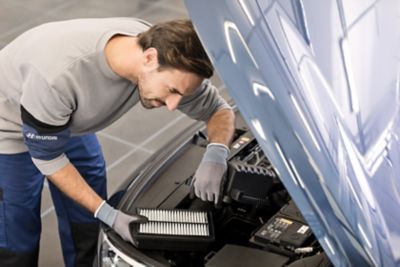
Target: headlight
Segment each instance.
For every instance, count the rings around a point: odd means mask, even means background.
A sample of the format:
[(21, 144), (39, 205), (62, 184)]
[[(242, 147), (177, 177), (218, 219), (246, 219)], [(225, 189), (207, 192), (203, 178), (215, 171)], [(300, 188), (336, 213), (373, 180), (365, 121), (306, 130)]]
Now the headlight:
[(100, 255), (99, 260), (99, 266), (104, 267), (146, 267), (146, 265), (135, 260), (123, 253), (119, 250), (108, 240), (107, 235), (101, 232), (99, 242), (101, 242), (99, 251), (98, 251)]

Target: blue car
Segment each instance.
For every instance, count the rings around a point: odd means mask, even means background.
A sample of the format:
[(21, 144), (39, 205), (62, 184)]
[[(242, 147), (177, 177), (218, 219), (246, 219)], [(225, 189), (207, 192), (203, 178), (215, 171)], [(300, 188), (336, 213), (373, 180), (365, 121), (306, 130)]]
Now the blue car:
[[(216, 206), (189, 197), (190, 181), (206, 145), (203, 125), (195, 122), (175, 140), (134, 173), (111, 199), (116, 206), (127, 212), (150, 212), (162, 222), (144, 231), (132, 225), (132, 235), (139, 241), (136, 247), (124, 242), (111, 230), (104, 227), (100, 233), (97, 265), (102, 266), (257, 266), (400, 266), (400, 112), (400, 33), (400, 2), (396, 0), (365, 1), (259, 0), (186, 0), (186, 6), (204, 45), (213, 63), (237, 106), (238, 124), (229, 159), (229, 167), (221, 205)], [(179, 218), (180, 213), (195, 219), (203, 215), (202, 226), (195, 220), (187, 225)], [(204, 231), (195, 228), (204, 226)]]

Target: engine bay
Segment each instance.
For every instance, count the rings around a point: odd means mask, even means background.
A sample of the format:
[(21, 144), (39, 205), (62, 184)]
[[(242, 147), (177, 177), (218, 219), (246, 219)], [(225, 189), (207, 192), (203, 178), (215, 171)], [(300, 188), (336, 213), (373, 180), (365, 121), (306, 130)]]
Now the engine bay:
[[(133, 236), (138, 240), (137, 248), (147, 255), (168, 266), (331, 266), (328, 259), (312, 233), (310, 228), (285, 189), (273, 167), (250, 131), (244, 127), (236, 130), (228, 162), (228, 169), (223, 191), (218, 205), (191, 197), (188, 193), (193, 175), (193, 171), (182, 179), (171, 184), (160, 185), (160, 180), (153, 183), (159, 187), (170, 192), (164, 195), (156, 194), (150, 190), (145, 198), (135, 204), (136, 208), (152, 208), (158, 212), (151, 227), (144, 228), (146, 232), (140, 233), (139, 229), (132, 229)], [(192, 224), (188, 226), (182, 225), (183, 221), (178, 221), (189, 217), (183, 213), (192, 212), (205, 212), (207, 218), (208, 228), (199, 232)], [(207, 142), (202, 133), (198, 133), (191, 144), (203, 150)], [(195, 236), (194, 231), (201, 234), (205, 236)], [(173, 222), (171, 218), (179, 218)]]

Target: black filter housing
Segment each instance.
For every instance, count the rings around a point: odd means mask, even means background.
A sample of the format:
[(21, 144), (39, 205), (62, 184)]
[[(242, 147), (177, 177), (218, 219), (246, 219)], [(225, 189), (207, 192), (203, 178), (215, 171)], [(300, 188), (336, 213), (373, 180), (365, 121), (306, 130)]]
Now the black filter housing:
[(239, 161), (233, 161), (229, 163), (227, 184), (225, 189), (225, 193), (227, 197), (239, 203), (254, 204), (261, 204), (268, 203), (268, 197), (270, 190), (274, 183), (275, 173), (269, 169), (261, 166), (252, 165)]

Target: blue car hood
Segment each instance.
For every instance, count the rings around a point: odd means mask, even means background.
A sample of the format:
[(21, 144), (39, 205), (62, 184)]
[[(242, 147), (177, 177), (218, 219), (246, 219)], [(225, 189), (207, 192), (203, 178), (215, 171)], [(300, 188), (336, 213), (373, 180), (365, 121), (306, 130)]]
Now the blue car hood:
[(276, 169), (282, 181), (311, 227), (315, 235), (335, 266), (400, 266), (400, 184), (399, 101), (400, 1), (392, 0), (338, 1), (298, 0), (267, 1), (225, 0), (186, 0), (186, 6), (204, 45), (216, 69), (249, 126)]

